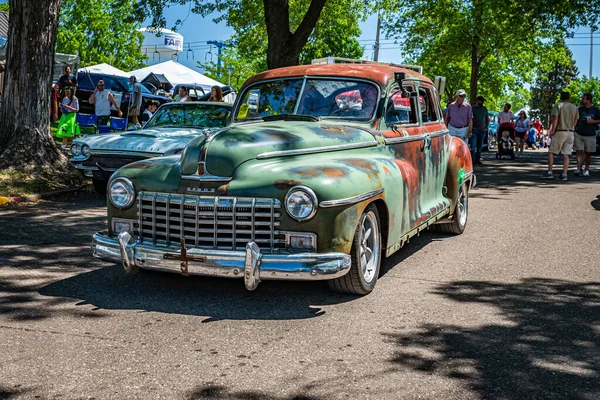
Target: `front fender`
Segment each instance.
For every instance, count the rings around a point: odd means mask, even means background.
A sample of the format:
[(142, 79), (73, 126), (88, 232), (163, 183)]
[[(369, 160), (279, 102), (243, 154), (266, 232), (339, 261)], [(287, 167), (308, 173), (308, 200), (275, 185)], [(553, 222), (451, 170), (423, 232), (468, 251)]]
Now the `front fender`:
[(458, 192), (460, 185), (467, 181), (468, 186), (472, 183), (471, 177), (473, 173), (473, 168), (470, 150), (465, 141), (457, 137), (451, 137), (449, 147), (449, 152), (448, 167), (445, 185), (447, 189), (447, 195), (450, 201), (451, 214), (453, 214), (455, 209), (458, 196)]
[[(301, 156), (276, 158), (267, 160), (252, 160), (243, 164), (236, 170), (234, 178), (228, 186), (227, 195), (234, 196), (247, 196), (249, 192), (254, 196), (277, 198), (283, 202), (288, 191), (295, 186), (307, 186), (315, 192), (320, 205), (314, 217), (310, 221), (300, 222), (290, 217), (283, 208), (281, 219), (281, 230), (314, 232), (318, 235), (318, 252), (331, 251), (349, 253), (351, 248), (353, 236), (360, 217), (369, 203), (378, 199), (385, 199), (389, 185), (384, 185), (384, 181), (391, 170), (390, 161), (371, 152), (363, 153), (359, 152), (343, 154), (337, 155), (330, 153), (316, 154)], [(349, 204), (333, 207), (321, 204), (328, 201), (348, 199), (374, 191), (381, 192), (367, 199)], [(385, 191), (379, 191), (385, 187)]]

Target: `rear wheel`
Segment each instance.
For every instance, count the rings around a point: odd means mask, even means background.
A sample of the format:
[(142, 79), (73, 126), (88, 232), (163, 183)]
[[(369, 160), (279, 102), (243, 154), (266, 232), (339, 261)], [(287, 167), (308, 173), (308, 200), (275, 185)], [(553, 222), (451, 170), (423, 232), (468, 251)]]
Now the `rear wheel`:
[(328, 281), (329, 286), (332, 290), (344, 293), (357, 294), (364, 295), (370, 293), (374, 288), (379, 275), (381, 259), (382, 239), (380, 228), (380, 222), (377, 210), (374, 205), (370, 205), (363, 214), (355, 231), (351, 253), (351, 267), (349, 272), (345, 275), (339, 278)]
[(106, 195), (107, 191), (107, 181), (98, 179), (93, 179), (92, 182), (95, 190), (98, 194), (102, 195)]
[(454, 215), (453, 216), (452, 222), (435, 225), (437, 231), (444, 233), (453, 234), (458, 235), (463, 233), (465, 229), (467, 223), (468, 215), (468, 195), (467, 182), (459, 187), (459, 191)]

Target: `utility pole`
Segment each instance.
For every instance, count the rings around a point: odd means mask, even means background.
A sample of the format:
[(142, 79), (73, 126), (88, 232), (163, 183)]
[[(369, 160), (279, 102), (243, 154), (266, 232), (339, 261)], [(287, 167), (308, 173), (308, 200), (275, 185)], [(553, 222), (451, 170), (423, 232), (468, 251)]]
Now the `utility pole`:
[(377, 18), (377, 28), (375, 45), (373, 61), (378, 61), (379, 57), (380, 39), (381, 22), (380, 11), (378, 11)]
[(216, 46), (218, 50), (218, 58), (217, 62), (218, 70), (217, 76), (220, 80), (221, 72), (221, 68), (222, 62), (221, 58), (222, 52), (222, 48), (226, 46), (225, 45), (222, 41), (207, 41), (207, 44)]

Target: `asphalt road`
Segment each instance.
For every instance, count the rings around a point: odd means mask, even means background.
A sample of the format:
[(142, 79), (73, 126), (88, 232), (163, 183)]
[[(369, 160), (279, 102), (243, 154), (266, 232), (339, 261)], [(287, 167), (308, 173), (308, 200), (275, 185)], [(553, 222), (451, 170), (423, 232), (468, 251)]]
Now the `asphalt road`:
[(105, 201), (92, 194), (0, 209), (0, 398), (85, 399), (454, 399), (599, 399), (600, 389), (600, 168), (594, 169), (592, 178), (572, 178), (566, 182), (538, 180), (544, 162), (543, 153), (530, 151), (524, 159), (491, 161), (476, 169), (479, 185), (471, 194), (467, 232), (457, 237), (426, 233), (386, 261), (375, 292), (363, 298), (330, 293), (324, 283), (262, 282), (256, 292), (245, 292), (242, 281), (193, 278), (157, 273), (142, 273), (130, 278), (118, 267), (92, 259), (89, 248), (91, 234), (105, 227)]

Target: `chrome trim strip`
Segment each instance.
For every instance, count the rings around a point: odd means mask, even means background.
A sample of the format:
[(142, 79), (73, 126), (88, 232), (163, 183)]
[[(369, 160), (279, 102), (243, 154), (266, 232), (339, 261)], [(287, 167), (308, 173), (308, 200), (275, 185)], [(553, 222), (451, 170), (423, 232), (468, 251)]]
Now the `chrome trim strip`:
[(319, 205), (320, 207), (325, 208), (333, 207), (350, 205), (364, 201), (377, 195), (384, 192), (384, 188), (380, 188), (360, 195), (354, 196), (348, 198), (336, 200), (322, 201)]
[(185, 179), (199, 181), (211, 182), (218, 181), (230, 182), (232, 179), (231, 177), (224, 177), (209, 175), (183, 175), (182, 174), (181, 179)]
[(434, 132), (429, 134), (430, 138), (441, 137), (439, 136), (444, 136), (449, 133), (449, 130), (445, 129), (444, 130), (436, 132)]
[(156, 152), (138, 152), (132, 151), (110, 150), (96, 150), (92, 149), (91, 154), (96, 156), (101, 155), (128, 155), (152, 158), (162, 155), (162, 153)]
[(265, 159), (283, 156), (289, 156), (307, 154), (319, 153), (351, 149), (365, 148), (377, 146), (379, 142), (368, 142), (366, 143), (359, 143), (329, 146), (320, 147), (303, 149), (287, 150), (277, 151), (262, 153), (257, 156), (257, 159)]
[(385, 138), (385, 144), (388, 145), (398, 144), (403, 143), (415, 141), (420, 141), (428, 138), (429, 134), (427, 133), (423, 134), (411, 136), (405, 136), (393, 138)]
[[(91, 170), (95, 171), (99, 170), (99, 168), (95, 166), (91, 166), (75, 165), (76, 170), (77, 169), (84, 170)], [(115, 171), (118, 169), (106, 168), (102, 170), (109, 171)]]

